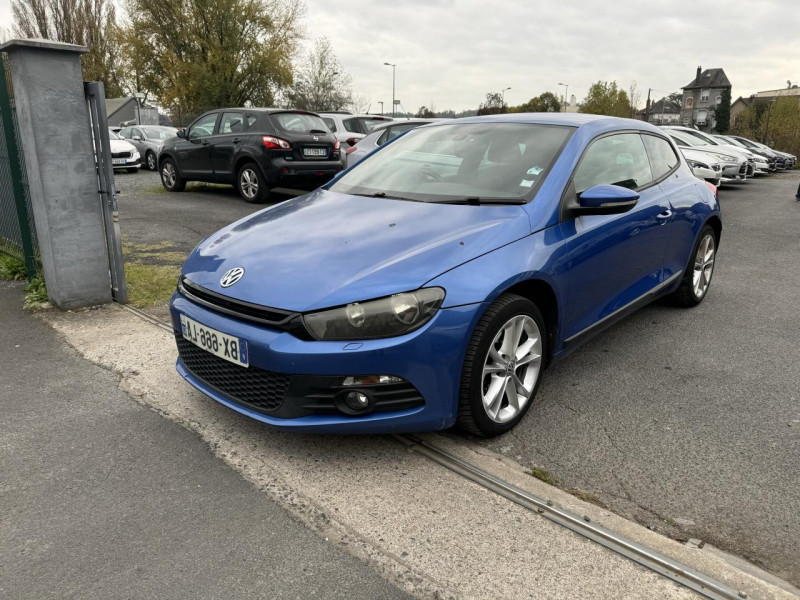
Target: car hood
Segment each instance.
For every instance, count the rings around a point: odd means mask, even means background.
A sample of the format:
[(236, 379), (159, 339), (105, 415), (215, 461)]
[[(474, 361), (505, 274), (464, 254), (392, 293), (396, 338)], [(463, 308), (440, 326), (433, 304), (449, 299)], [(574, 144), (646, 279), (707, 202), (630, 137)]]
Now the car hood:
[[(255, 304), (300, 312), (335, 306), (415, 289), (448, 270), (529, 234), (531, 230), (527, 213), (520, 205), (450, 205), (346, 195), (320, 190), (275, 206), (234, 223), (209, 237), (196, 248), (184, 264), (183, 273), (190, 281), (212, 291)], [(234, 286), (222, 288), (219, 281), (227, 271), (236, 267), (243, 267), (246, 273)]]
[(125, 152), (133, 152), (137, 151), (135, 147), (130, 143), (124, 140), (120, 140), (110, 139), (110, 145), (112, 153)]

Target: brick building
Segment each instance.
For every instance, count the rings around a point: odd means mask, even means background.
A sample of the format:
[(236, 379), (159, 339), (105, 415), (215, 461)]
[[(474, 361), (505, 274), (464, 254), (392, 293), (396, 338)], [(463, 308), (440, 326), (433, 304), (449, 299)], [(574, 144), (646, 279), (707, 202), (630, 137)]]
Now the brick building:
[(708, 69), (704, 71), (698, 66), (695, 79), (682, 88), (681, 120), (684, 125), (689, 126), (695, 125), (701, 130), (710, 132), (715, 125), (714, 111), (721, 101), (723, 91), (727, 89), (730, 93), (731, 84), (723, 69), (719, 68)]

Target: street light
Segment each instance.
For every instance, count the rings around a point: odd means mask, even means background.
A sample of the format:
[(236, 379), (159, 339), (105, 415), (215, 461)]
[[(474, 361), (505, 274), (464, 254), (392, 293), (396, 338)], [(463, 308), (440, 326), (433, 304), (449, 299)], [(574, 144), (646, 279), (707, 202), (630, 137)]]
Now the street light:
[(395, 86), (396, 64), (385, 62), (384, 65), (387, 66), (391, 66), (393, 70), (392, 97), (392, 116), (395, 117), (395, 104), (396, 106), (395, 97)]
[(505, 104), (504, 99), (505, 90), (506, 91), (513, 89), (510, 87), (508, 87), (502, 90), (501, 91), (502, 104), (504, 105)]
[(567, 102), (568, 90), (569, 84), (559, 83), (557, 84), (560, 86), (564, 86), (565, 90), (563, 100), (564, 108), (564, 112), (567, 112)]

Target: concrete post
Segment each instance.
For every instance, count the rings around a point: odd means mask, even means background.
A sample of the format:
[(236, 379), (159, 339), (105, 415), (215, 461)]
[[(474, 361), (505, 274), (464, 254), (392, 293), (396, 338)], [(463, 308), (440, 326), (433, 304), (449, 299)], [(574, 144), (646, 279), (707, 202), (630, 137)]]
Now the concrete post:
[(80, 54), (87, 52), (86, 47), (46, 40), (10, 40), (0, 47), (8, 55), (19, 129), (27, 171), (29, 190), (45, 280), (50, 300), (61, 309), (68, 309), (111, 302), (111, 286), (102, 208), (98, 190), (95, 159), (80, 65)]

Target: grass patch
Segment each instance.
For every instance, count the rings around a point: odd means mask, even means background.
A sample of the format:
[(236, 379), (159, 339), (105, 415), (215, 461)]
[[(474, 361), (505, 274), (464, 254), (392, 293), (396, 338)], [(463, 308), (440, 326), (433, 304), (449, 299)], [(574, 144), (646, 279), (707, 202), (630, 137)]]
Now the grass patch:
[(578, 489), (568, 489), (567, 492), (576, 497), (580, 499), (600, 507), (604, 509), (609, 509), (609, 506), (593, 493)]
[(554, 486), (558, 484), (558, 479), (548, 471), (545, 469), (537, 467), (533, 467), (530, 471), (526, 471), (527, 474), (546, 483)]
[(172, 265), (147, 265), (129, 261), (124, 264), (128, 290), (128, 302), (133, 306), (139, 308), (153, 308), (167, 303), (175, 290), (181, 267)]
[(0, 254), (0, 279), (13, 280), (22, 280), (27, 279), (27, 274), (24, 262), (20, 259), (3, 254)]
[(31, 309), (38, 308), (49, 302), (46, 286), (43, 279), (39, 276), (33, 278), (25, 288), (26, 294), (24, 298), (23, 305), (24, 308)]

